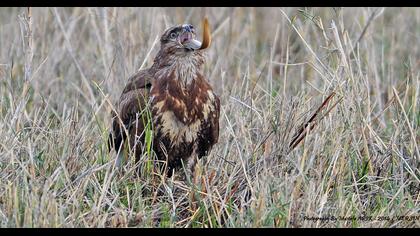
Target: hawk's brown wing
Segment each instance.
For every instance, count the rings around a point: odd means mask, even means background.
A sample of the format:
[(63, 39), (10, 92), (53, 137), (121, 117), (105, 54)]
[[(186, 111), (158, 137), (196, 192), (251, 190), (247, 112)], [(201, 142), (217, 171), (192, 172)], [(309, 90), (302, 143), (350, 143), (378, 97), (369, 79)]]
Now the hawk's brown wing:
[(203, 125), (205, 128), (200, 131), (201, 132), (199, 140), (198, 148), (198, 152), (199, 158), (201, 158), (208, 155), (214, 144), (218, 143), (219, 133), (219, 127), (220, 105), (220, 101), (219, 99), (216, 95), (212, 105), (214, 106), (214, 110), (209, 114), (209, 119), (207, 119)]
[(130, 138), (130, 146), (134, 147), (135, 135), (142, 136), (144, 129), (144, 125), (142, 116), (146, 111), (146, 107), (149, 100), (149, 93), (151, 85), (152, 77), (148, 70), (141, 70), (130, 77), (121, 95), (116, 110), (118, 112), (112, 111), (112, 129), (109, 135), (108, 143), (109, 151), (113, 149), (117, 151), (122, 147), (127, 138), (127, 134)]
[(218, 142), (219, 134), (219, 126), (220, 108), (220, 101), (218, 97), (216, 95), (215, 98), (215, 116), (211, 118), (210, 123), (211, 121), (211, 126), (210, 126), (212, 130), (211, 138), (212, 140), (212, 145), (213, 145)]

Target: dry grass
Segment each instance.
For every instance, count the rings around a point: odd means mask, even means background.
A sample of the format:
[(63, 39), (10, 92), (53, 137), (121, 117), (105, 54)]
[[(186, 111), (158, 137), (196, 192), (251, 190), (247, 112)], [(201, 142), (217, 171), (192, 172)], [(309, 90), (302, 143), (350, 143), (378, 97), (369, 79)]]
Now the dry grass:
[[(121, 227), (129, 226), (158, 227), (420, 227), (419, 84), (420, 48), (420, 10), (416, 8), (355, 8), (286, 8), (182, 9), (160, 8), (35, 8), (29, 13), (26, 8), (1, 8), (0, 14), (0, 223), (2, 227)], [(206, 74), (222, 101), (220, 139), (210, 155), (199, 162), (196, 178), (185, 182), (153, 176), (144, 167), (142, 177), (135, 176), (135, 164), (129, 160), (121, 171), (114, 167), (115, 153), (108, 154), (106, 147), (111, 110), (129, 75), (142, 67), (150, 66), (159, 45), (157, 39), (166, 27), (177, 23), (190, 22), (199, 27), (204, 13), (208, 16), (214, 33), (213, 43), (207, 54)], [(153, 157), (145, 154), (140, 164), (147, 167)], [(338, 220), (311, 220), (307, 217), (331, 217)], [(319, 106), (322, 114), (309, 119)], [(333, 91), (334, 95), (323, 107), (321, 104)], [(302, 137), (299, 145), (293, 145), (297, 139), (296, 133)], [(289, 145), (297, 147), (290, 151)]]

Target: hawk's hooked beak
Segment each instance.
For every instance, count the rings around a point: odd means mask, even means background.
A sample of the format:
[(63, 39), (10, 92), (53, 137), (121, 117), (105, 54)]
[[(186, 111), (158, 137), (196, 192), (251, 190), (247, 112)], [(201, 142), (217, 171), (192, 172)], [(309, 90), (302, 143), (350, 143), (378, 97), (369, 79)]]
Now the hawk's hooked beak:
[(205, 49), (209, 47), (211, 41), (211, 37), (209, 25), (207, 18), (205, 18), (203, 22), (203, 42), (201, 42), (193, 38), (193, 35), (189, 26), (190, 25), (186, 25), (184, 28), (184, 33), (181, 35), (180, 40), (181, 42), (186, 48), (194, 50), (200, 50)]
[(185, 29), (184, 27), (184, 31), (180, 36), (180, 41), (183, 46), (188, 49), (195, 50), (199, 49), (202, 43), (199, 41), (193, 38), (193, 34), (189, 29)]

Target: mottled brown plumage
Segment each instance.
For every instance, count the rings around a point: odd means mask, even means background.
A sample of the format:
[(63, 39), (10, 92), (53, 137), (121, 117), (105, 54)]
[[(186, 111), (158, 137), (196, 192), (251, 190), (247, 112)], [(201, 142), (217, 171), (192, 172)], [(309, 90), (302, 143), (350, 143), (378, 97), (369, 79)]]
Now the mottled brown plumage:
[(110, 134), (109, 143), (110, 148), (118, 151), (127, 143), (133, 149), (138, 160), (143, 151), (145, 132), (145, 126), (147, 122), (147, 110), (151, 112), (153, 127), (153, 149), (160, 160), (167, 160), (169, 175), (171, 175), (171, 170), (180, 167), (182, 162), (188, 167), (187, 171), (192, 171), (197, 159), (207, 155), (214, 144), (218, 141), (219, 131), (219, 124), (220, 102), (202, 73), (202, 69), (205, 59), (201, 50), (207, 47), (210, 43), (210, 35), (204, 35), (205, 40), (202, 44), (195, 39), (195, 30), (191, 25), (185, 24), (169, 28), (161, 37), (161, 47), (151, 68), (141, 70), (129, 78), (117, 105), (117, 113), (113, 112), (112, 130)]

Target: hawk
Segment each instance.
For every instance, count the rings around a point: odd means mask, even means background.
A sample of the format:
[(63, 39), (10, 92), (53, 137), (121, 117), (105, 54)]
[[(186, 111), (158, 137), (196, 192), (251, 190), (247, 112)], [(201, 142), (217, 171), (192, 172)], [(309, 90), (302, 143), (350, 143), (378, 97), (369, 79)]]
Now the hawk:
[[(152, 66), (147, 69), (140, 70), (129, 78), (117, 104), (116, 110), (112, 112), (112, 129), (109, 136), (109, 148), (121, 153), (124, 145), (128, 145), (135, 152), (136, 162), (143, 153), (148, 126), (153, 134), (153, 143), (152, 147), (158, 159), (166, 162), (168, 176), (172, 176), (172, 171), (184, 165), (189, 173), (193, 172), (197, 160), (208, 154), (214, 144), (218, 142), (219, 130), (220, 101), (203, 74), (203, 66), (205, 59), (202, 51), (210, 45), (211, 38), (207, 18), (203, 24), (203, 42), (197, 41), (195, 28), (190, 24), (184, 24), (171, 27), (164, 32), (160, 39), (160, 49), (155, 58)], [(117, 163), (121, 162), (121, 154), (117, 159)]]

